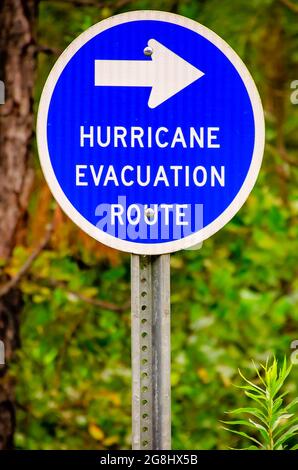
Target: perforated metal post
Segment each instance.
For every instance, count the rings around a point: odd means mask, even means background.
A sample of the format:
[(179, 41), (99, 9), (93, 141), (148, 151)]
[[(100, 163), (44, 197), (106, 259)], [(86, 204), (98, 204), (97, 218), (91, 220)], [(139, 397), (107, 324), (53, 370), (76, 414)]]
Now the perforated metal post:
[(131, 255), (132, 333), (132, 448), (138, 450), (165, 450), (171, 448), (171, 405), (170, 382), (170, 255), (150, 256)]

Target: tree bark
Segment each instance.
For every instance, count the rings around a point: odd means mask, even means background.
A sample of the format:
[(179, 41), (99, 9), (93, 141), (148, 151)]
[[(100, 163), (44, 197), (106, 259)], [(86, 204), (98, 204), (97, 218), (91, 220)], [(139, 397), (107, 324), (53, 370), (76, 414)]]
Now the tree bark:
[[(18, 233), (25, 220), (27, 206), (32, 180), (32, 171), (29, 164), (30, 158), (30, 149), (34, 123), (33, 110), (33, 91), (36, 62), (36, 51), (34, 33), (38, 0), (1, 0), (0, 7), (0, 79), (5, 83), (5, 104), (0, 106), (0, 253), (1, 265), (10, 258), (17, 239)], [(22, 297), (18, 289), (14, 288), (0, 299), (0, 340), (4, 341), (5, 346), (6, 366), (0, 366), (0, 449), (8, 449), (13, 447), (13, 436), (15, 425), (14, 386), (8, 374), (8, 366), (19, 343), (19, 317), (22, 306)], [(2, 272), (1, 281), (5, 280)]]

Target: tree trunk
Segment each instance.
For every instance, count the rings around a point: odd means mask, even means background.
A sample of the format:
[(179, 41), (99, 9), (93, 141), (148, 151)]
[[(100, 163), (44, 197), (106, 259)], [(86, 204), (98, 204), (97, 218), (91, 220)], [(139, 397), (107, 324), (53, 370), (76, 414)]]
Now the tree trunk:
[[(37, 13), (37, 0), (1, 0), (0, 5), (0, 79), (5, 83), (5, 104), (0, 105), (0, 253), (1, 265), (10, 258), (15, 245), (20, 227), (24, 224), (29, 193), (32, 181), (32, 171), (29, 166), (30, 148), (33, 130), (33, 90), (36, 61), (36, 50), (34, 38), (34, 30)], [(19, 317), (22, 305), (22, 297), (20, 292), (15, 288), (0, 299), (0, 340), (4, 341), (5, 348), (6, 366), (0, 366), (0, 449), (12, 448), (15, 423), (14, 388), (7, 372), (8, 366), (19, 343)], [(1, 282), (6, 281), (2, 272)]]

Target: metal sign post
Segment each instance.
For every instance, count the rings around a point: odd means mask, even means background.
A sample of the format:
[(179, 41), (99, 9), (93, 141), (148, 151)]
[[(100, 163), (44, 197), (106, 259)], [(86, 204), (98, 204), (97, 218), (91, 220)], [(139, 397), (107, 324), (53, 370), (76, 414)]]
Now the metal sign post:
[(170, 255), (150, 256), (131, 255), (131, 262), (132, 346), (132, 448), (139, 450), (162, 450), (171, 448), (171, 404), (170, 381)]

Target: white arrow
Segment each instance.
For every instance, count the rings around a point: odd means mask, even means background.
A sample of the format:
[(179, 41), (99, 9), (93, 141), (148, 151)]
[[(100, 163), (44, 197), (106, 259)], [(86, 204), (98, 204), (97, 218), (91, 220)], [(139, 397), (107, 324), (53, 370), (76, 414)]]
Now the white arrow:
[(135, 61), (133, 60), (95, 60), (95, 86), (114, 86), (143, 87), (152, 87), (148, 103), (148, 105), (151, 109), (156, 107), (185, 88), (204, 75), (204, 73), (183, 59), (154, 39), (149, 39), (148, 45), (152, 50), (152, 60)]

